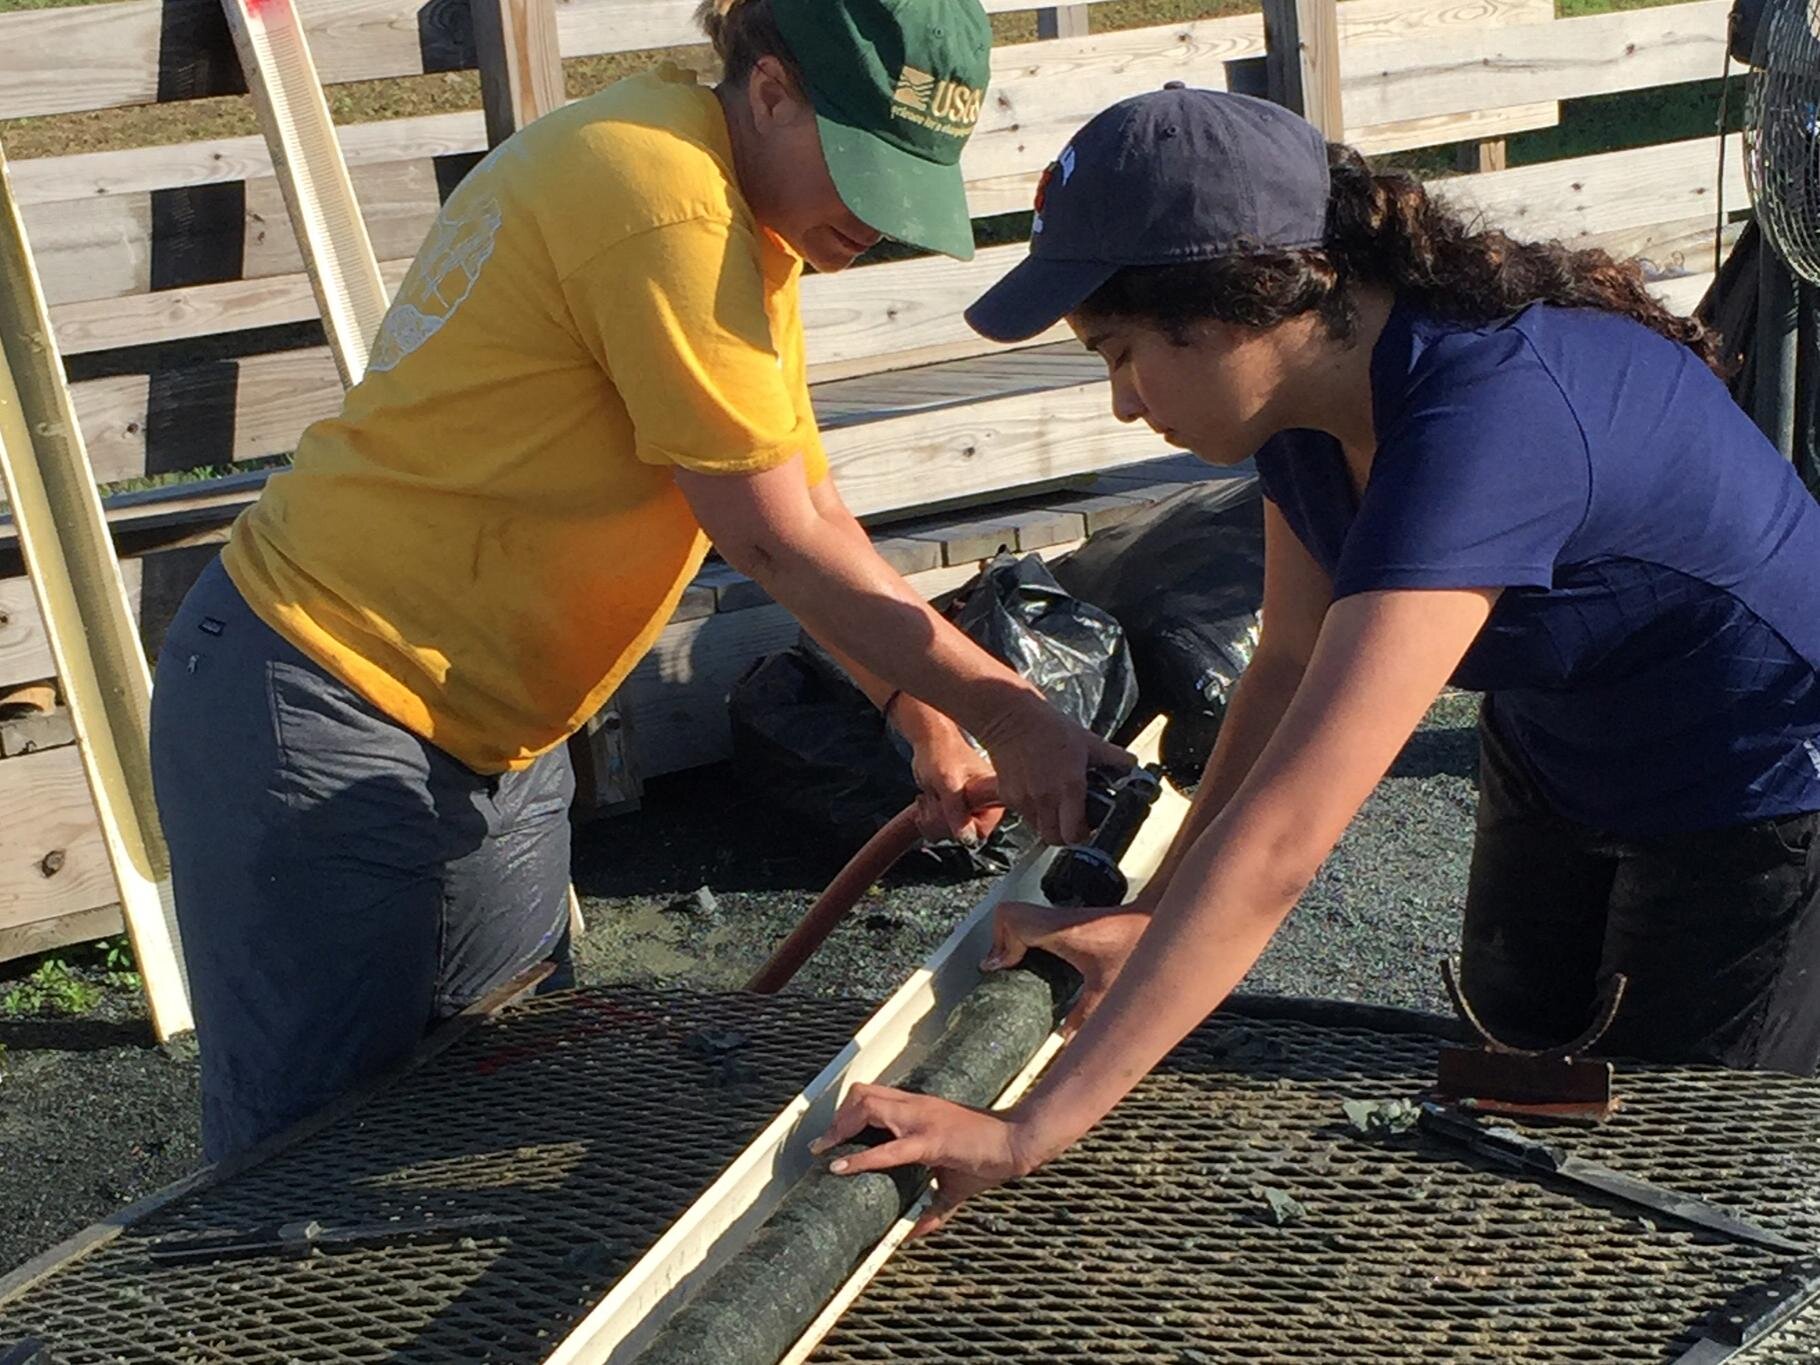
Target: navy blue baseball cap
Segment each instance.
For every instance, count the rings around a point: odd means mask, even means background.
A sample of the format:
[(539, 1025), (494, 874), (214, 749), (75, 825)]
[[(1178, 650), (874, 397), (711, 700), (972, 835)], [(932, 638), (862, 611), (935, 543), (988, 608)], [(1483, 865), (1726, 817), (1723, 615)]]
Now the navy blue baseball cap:
[(1052, 327), (1123, 267), (1201, 261), (1246, 250), (1318, 247), (1324, 238), (1330, 182), (1326, 139), (1312, 124), (1278, 104), (1240, 94), (1176, 86), (1124, 100), (1090, 119), (1046, 171), (1039, 186), (1029, 256), (971, 306), (965, 316), (972, 328), (992, 340), (1024, 341)]

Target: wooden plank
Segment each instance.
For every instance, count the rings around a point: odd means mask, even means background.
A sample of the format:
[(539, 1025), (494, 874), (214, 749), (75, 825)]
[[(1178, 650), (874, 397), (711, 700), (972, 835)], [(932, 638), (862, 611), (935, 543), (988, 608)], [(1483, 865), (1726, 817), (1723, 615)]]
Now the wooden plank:
[[(1560, 237), (1609, 243), (1633, 233), (1642, 247), (1660, 224), (1682, 225), (1712, 213), (1712, 176), (1718, 153), (1712, 139), (1697, 139), (1435, 182), (1435, 190), (1456, 204), (1476, 209), (1522, 238)], [(959, 314), (976, 292), (1022, 254), (1022, 246), (984, 251), (971, 267), (929, 259), (872, 267), (805, 282), (804, 304), (816, 379), (914, 361), (932, 353), (968, 353), (982, 346)], [(305, 351), (242, 361), (232, 457), (244, 458), (291, 449), (306, 421), (335, 412), (340, 395), (324, 353)], [(76, 385), (77, 406), (101, 477), (112, 480), (143, 472), (147, 390), (144, 379), (114, 378)], [(1742, 158), (1734, 152), (1727, 157), (1727, 201), (1743, 202)]]
[(1486, 173), (1508, 169), (1508, 146), (1503, 138), (1472, 140), (1461, 144), (1456, 150), (1455, 168), (1467, 173)]
[(926, 412), (828, 433), (825, 443), (847, 504), (860, 516), (928, 504), (933, 489), (949, 501), (985, 492), (1053, 481), (1085, 472), (1153, 457), (1163, 451), (1155, 434), (1110, 420), (1106, 385), (1095, 383)]
[(43, 924), (60, 916), (111, 906), (119, 902), (112, 871), (78, 748), (72, 744), (0, 761), (0, 826), (7, 834), (0, 842), (0, 931)]
[(1375, 51), (1358, 51), (1342, 63), (1342, 92), (1349, 118), (1359, 126), (1461, 110), (1585, 96), (1716, 78), (1724, 61), (1728, 0), (1696, 1), (1496, 30), (1491, 36), (1477, 30), (1435, 31), (1421, 42)]
[[(0, 15), (0, 118), (82, 111), (234, 91), (233, 53), (215, 0), (131, 0), (113, 3)], [(473, 67), (475, 53), (463, 0), (307, 0), (307, 37), (325, 80), (334, 83)]]
[[(694, 0), (564, 0), (557, 9), (561, 47), (565, 56), (595, 55), (697, 44), (704, 41), (692, 18)], [(982, 0), (987, 13), (1007, 13), (1046, 9), (1054, 0)], [(1095, 4), (1102, 0), (1074, 0), (1074, 7)]]
[(1340, 30), (1334, 0), (1262, 0), (1265, 30), (1269, 98), (1303, 115), (1330, 140), (1341, 140), (1344, 130), (1340, 86)]
[(22, 578), (0, 579), (0, 690), (35, 680), (54, 677), (55, 669), (41, 619), (29, 580)]
[[(127, 0), (113, 3), (0, 15), (0, 117), (13, 118), (151, 102), (159, 98), (161, 66), (171, 86), (170, 72), (214, 65), (232, 67), (226, 40), (209, 0)], [(433, 0), (420, 6), (396, 0), (308, 0), (305, 31), (323, 79), (329, 84), (473, 66), (475, 55), (461, 0)], [(560, 49), (568, 56), (701, 43), (683, 0), (569, 0), (558, 8)], [(1467, 5), (1384, 0), (1353, 0), (1369, 14), (1371, 29), (1401, 36), (1462, 24), (1478, 30), (1501, 21), (1503, 0)], [(1257, 33), (1251, 50), (1230, 56), (1262, 56), (1262, 34), (1254, 16), (1246, 16)], [(995, 67), (1011, 53), (1032, 44), (1004, 46), (995, 55)], [(1455, 110), (1484, 108), (1481, 101), (1455, 103)], [(196, 94), (234, 88), (219, 81)], [(1049, 8), (1019, 3), (1010, 8)]]
[[(1092, 382), (975, 403), (969, 406), (900, 407), (896, 416), (856, 423), (838, 417), (829, 421), (824, 439), (851, 505), (867, 515), (927, 503), (931, 486), (956, 499), (1008, 487), (1049, 481), (1157, 453), (1156, 438), (1146, 429), (1111, 422), (1103, 382)], [(234, 393), (234, 458), (289, 451), (307, 422), (338, 412), (342, 393), (325, 353), (318, 349), (256, 357), (240, 362)], [(143, 470), (147, 390), (109, 380), (74, 386), (77, 409), (84, 431), (95, 432), (98, 478), (117, 481)], [(181, 405), (187, 393), (181, 385), (170, 385), (164, 401)], [(192, 415), (203, 418), (205, 397), (199, 381)], [(1095, 373), (1095, 362), (1082, 356), (1083, 376)]]
[(1703, 272), (1657, 281), (1651, 284), (1650, 289), (1667, 307), (1680, 314), (1691, 315), (1702, 297), (1712, 284), (1713, 276), (1712, 272)]
[[(53, 305), (51, 318), (59, 340), (67, 343), (66, 354), (81, 354), (106, 349), (189, 339), (308, 320), (318, 315), (315, 296), (307, 276), (295, 274), (269, 278), (257, 278), (111, 298), (99, 298)], [(387, 292), (394, 290), (410, 266), (409, 259), (389, 260), (380, 266), (380, 280)]]
[(1469, 139), (1498, 137), (1555, 126), (1560, 122), (1558, 101), (1544, 101), (1532, 104), (1445, 114), (1348, 129), (1346, 141), (1364, 154), (1377, 155)]
[(365, 373), (368, 353), (386, 312), (390, 296), (380, 276), (377, 257), (351, 183), (300, 16), (290, 0), (222, 0), (271, 156), (275, 172), (341, 377), (351, 387)]
[[(847, 1089), (858, 1083), (899, 1076), (911, 1069), (938, 1037), (950, 1011), (982, 980), (979, 964), (991, 944), (993, 914), (999, 902), (1037, 896), (1046, 855), (1028, 857), (995, 884), (942, 945), (856, 1033), (853, 1038), (606, 1295), (549, 1356), (550, 1365), (593, 1365), (634, 1359), (684, 1299), (753, 1234), (812, 1164), (808, 1144), (825, 1130)], [(1189, 807), (1184, 797), (1167, 786), (1121, 864), (1135, 891), (1153, 874)], [(1132, 747), (1143, 759), (1154, 762), (1160, 750), (1162, 724), (1158, 721)]]
[[(13, 170), (18, 201), (26, 207), (73, 200), (93, 205), (94, 200), (162, 189), (187, 188), (272, 177), (271, 155), (262, 135), (197, 140), (167, 145), (35, 158), (14, 163)], [(483, 151), (487, 146), (484, 119), (481, 111), (461, 111), (337, 126), (337, 136), (349, 168)]]
[[(1107, 103), (1178, 77), (1223, 87), (1224, 62), (1263, 54), (1262, 27), (1257, 15), (1240, 16), (1009, 47), (996, 54), (997, 82), (963, 158), (963, 172), (977, 186), (975, 214), (1027, 208), (1036, 175), (1078, 126)], [(254, 168), (245, 139), (196, 144), (194, 154), (152, 148), (146, 168), (116, 159), (42, 171), (28, 223), (53, 305), (139, 292), (150, 285), (152, 213), (148, 194), (160, 187), (222, 183), (222, 167)], [(127, 338), (161, 338), (168, 323), (192, 316), (218, 316), (244, 327), (296, 320), (295, 289), (266, 301), (260, 293), (216, 284), (129, 310), (139, 328), (122, 319), (103, 330), (98, 320), (114, 310), (88, 310), (95, 336), (60, 317), (64, 345), (71, 353)], [(380, 260), (397, 260), (414, 253), (438, 207), (436, 177), (420, 156), (407, 165), (367, 165), (353, 178)], [(245, 279), (296, 271), (301, 261), (274, 208), (275, 189), (261, 177), (248, 184)], [(1426, 29), (1387, 20), (1385, 0), (1351, 0), (1339, 10), (1348, 41), (1356, 23), (1360, 48), (1416, 44)], [(375, 156), (388, 139), (403, 149), (473, 141), (472, 116), (461, 123), (405, 119), (395, 135), (362, 132), (360, 161)], [(1360, 135), (1368, 150), (1381, 151), (1450, 137), (1445, 119), (1431, 118), (1388, 130), (1364, 130)], [(1506, 115), (1472, 104), (1458, 136), (1515, 131), (1550, 119), (1533, 104)], [(1458, 21), (1458, 7), (1411, 10), (1430, 15), (1438, 31)], [(1502, 20), (1529, 11), (1535, 0), (1509, 0), (1493, 11)], [(115, 187), (108, 194), (67, 194), (91, 185)], [(235, 298), (234, 306), (204, 301), (216, 294)], [(109, 201), (98, 214), (95, 198)]]
[(61, 914), (51, 918), (0, 928), (0, 963), (124, 933), (124, 922), (117, 904)]
[(628, 676), (617, 695), (635, 730), (634, 755), (638, 772), (646, 779), (718, 761), (731, 753), (731, 733), (724, 700), (751, 660), (795, 643), (800, 627), (789, 613), (776, 604), (666, 626), (653, 647)]
[(562, 105), (565, 97), (562, 59), (558, 44), (555, 0), (470, 0), (489, 146), (498, 144), (518, 130)]
[[(1488, 221), (1523, 239), (1540, 240), (1555, 237), (1571, 240), (1592, 234), (1610, 234), (1715, 214), (1713, 183), (1719, 151), (1714, 138), (1698, 139), (1526, 166), (1479, 176), (1457, 177), (1433, 183), (1433, 191), (1456, 207), (1484, 212)], [(1741, 149), (1735, 135), (1727, 152), (1726, 202), (1746, 202)]]
[[(0, 119), (73, 112), (232, 91), (230, 46), (212, 0), (129, 0), (113, 3), (0, 15)], [(308, 37), (324, 80), (330, 84), (473, 67), (477, 55), (465, 5), (458, 0), (308, 0)], [(559, 6), (558, 35), (562, 51), (569, 56), (702, 44), (703, 39), (692, 21), (693, 0), (569, 0)], [(1029, 0), (985, 0), (989, 13), (1043, 8)]]
[[(1584, 235), (1572, 240), (1576, 248), (1594, 247), (1605, 250), (1620, 260), (1635, 259), (1643, 266), (1646, 278), (1673, 278), (1691, 273), (1710, 272), (1714, 269), (1714, 216), (1701, 215), (1679, 221)], [(1720, 237), (1721, 253), (1728, 251), (1742, 230), (1743, 223), (1728, 224)]]
[(161, 1040), (191, 1027), (191, 1021), (170, 885), (170, 870), (153, 800), (149, 750), (149, 674), (106, 523), (23, 230), (0, 153), (0, 475), (43, 619), (51, 654), (79, 740), (77, 747), (92, 795), (117, 898), (122, 905), (145, 986), (152, 1029)]
[[(55, 666), (41, 614), (29, 580), (22, 577), (0, 579), (0, 689), (38, 679), (55, 677)], [(140, 563), (127, 560), (120, 565), (130, 611), (138, 617), (142, 577)]]
[(1043, 40), (1087, 36), (1090, 31), (1090, 10), (1087, 5), (1075, 3), (1051, 9), (1038, 10), (1036, 17), (1038, 38)]

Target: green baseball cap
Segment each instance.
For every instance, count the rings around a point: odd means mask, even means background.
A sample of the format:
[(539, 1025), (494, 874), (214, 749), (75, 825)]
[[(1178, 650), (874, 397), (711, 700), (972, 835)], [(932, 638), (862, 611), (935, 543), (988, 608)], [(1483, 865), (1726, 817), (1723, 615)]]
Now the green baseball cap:
[(990, 25), (978, 0), (773, 0), (773, 16), (808, 86), (829, 171), (844, 203), (871, 228), (898, 240), (966, 261), (974, 255), (972, 228), (959, 163), (960, 153), (981, 112), (989, 73)]

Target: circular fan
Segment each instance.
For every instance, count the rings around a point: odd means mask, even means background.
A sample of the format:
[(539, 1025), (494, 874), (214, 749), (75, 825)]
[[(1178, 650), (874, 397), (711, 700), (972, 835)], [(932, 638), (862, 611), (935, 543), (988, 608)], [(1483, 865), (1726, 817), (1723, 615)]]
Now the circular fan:
[(1798, 276), (1820, 284), (1820, 0), (1767, 0), (1751, 47), (1752, 72), (1745, 110), (1746, 168), (1752, 199), (1761, 226), (1778, 253)]

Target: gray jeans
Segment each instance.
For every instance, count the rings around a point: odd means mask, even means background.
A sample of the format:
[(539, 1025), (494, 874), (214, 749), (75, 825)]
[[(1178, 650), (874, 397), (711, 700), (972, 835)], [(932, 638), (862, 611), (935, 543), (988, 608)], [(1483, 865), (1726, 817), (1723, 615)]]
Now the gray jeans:
[(409, 1056), (430, 1027), (542, 959), (557, 959), (554, 986), (568, 981), (567, 896), (573, 775), (561, 746), (523, 772), (485, 777), (394, 723), (308, 659), (254, 615), (216, 560), (200, 577), (170, 627), (155, 673), (151, 741), (155, 793), (172, 860), (173, 885), (201, 1052), (204, 1151), (211, 1161), (242, 1151)]

